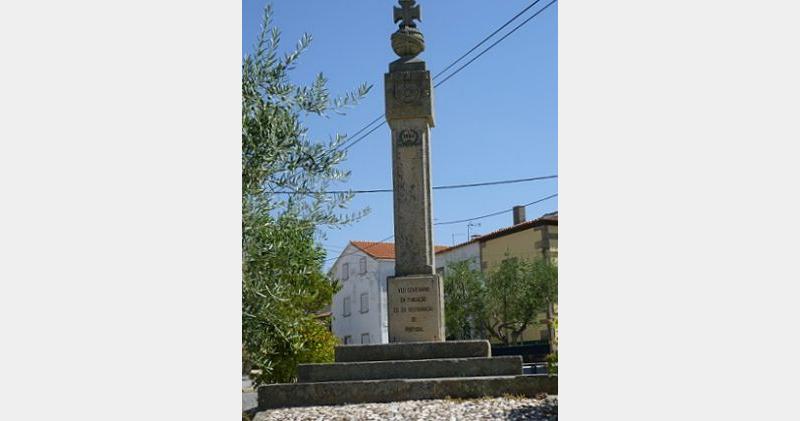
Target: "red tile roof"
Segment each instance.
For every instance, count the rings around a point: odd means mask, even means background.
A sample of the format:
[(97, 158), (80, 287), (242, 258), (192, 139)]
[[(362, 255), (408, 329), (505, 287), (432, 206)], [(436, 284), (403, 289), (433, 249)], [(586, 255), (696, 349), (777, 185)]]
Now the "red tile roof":
[[(558, 225), (558, 211), (546, 214), (536, 219), (528, 221), (515, 225), (497, 230), (460, 244), (455, 245), (451, 247), (438, 245), (434, 247), (436, 253), (447, 251), (475, 242), (484, 241), (499, 237), (530, 228), (546, 225)], [(395, 259), (395, 247), (394, 243), (359, 241), (350, 241), (354, 246), (374, 258), (391, 260)]]
[(378, 259), (395, 259), (395, 248), (393, 243), (370, 242), (366, 241), (351, 241), (351, 244), (372, 257)]
[[(392, 260), (395, 259), (395, 247), (394, 243), (371, 242), (365, 241), (351, 241), (351, 244), (372, 257), (378, 259), (388, 259)], [(434, 246), (435, 252), (448, 248), (445, 246)]]
[(546, 214), (536, 219), (528, 221), (515, 225), (497, 230), (481, 236), (459, 244), (439, 250), (437, 250), (437, 253), (447, 251), (475, 242), (485, 241), (527, 229), (544, 225), (558, 225), (558, 211)]

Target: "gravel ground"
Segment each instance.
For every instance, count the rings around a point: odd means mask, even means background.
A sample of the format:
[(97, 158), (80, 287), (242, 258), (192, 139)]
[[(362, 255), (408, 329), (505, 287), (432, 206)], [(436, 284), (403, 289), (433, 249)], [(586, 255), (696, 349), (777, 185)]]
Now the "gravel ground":
[(408, 401), (378, 404), (377, 403), (334, 406), (322, 406), (278, 409), (259, 412), (252, 421), (263, 421), (278, 420), (282, 421), (297, 420), (495, 420), (520, 420), (553, 421), (557, 420), (557, 396), (548, 396), (540, 399), (509, 397), (468, 400), (453, 399), (413, 401)]

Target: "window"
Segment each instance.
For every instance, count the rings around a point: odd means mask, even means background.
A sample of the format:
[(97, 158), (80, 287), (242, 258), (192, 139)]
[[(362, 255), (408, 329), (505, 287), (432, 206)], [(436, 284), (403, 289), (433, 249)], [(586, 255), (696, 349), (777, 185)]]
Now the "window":
[(367, 266), (366, 257), (361, 257), (360, 260), (359, 264), (360, 266), (360, 274), (362, 274), (362, 275), (367, 273)]
[(368, 293), (362, 293), (360, 297), (360, 304), (361, 306), (360, 311), (361, 313), (365, 313), (369, 311)]
[(344, 335), (343, 342), (345, 345), (350, 344), (352, 344), (352, 337), (348, 335), (349, 336), (345, 336)]
[(345, 317), (350, 316), (351, 312), (350, 305), (350, 297), (344, 297), (343, 306), (343, 316)]
[(363, 333), (361, 336), (361, 344), (370, 344), (370, 337), (369, 333)]
[(349, 263), (344, 263), (342, 266), (342, 280), (346, 280), (345, 281), (349, 279)]

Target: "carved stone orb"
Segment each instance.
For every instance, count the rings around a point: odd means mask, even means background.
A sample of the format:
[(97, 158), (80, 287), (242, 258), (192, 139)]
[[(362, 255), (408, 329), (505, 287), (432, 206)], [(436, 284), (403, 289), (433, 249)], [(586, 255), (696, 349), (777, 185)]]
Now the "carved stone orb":
[(396, 32), (392, 34), (391, 38), (392, 48), (396, 54), (402, 57), (412, 57), (417, 55), (424, 51), (424, 36), (415, 28), (408, 27), (400, 29)]

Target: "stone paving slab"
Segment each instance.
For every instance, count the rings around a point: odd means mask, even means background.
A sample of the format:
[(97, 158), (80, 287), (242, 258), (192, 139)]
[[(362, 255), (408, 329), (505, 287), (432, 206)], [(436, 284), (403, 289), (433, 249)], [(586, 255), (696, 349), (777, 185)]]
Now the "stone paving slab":
[(298, 366), (298, 374), (299, 382), (319, 382), (357, 380), (399, 379), (408, 378), (465, 377), (511, 375), (522, 375), (522, 356), (504, 356), (503, 357), (475, 358), (458, 358), (414, 360), (377, 361), (325, 364), (302, 364)]
[(455, 358), (491, 357), (491, 348), (488, 340), (465, 340), (463, 341), (426, 342), (413, 342), (365, 345), (348, 345), (335, 347), (335, 362), (344, 362), (385, 361), (394, 360), (409, 360)]
[(498, 397), (508, 395), (534, 397), (542, 393), (558, 394), (558, 376), (528, 375), (517, 376), (495, 376), (448, 378), (375, 380), (357, 381), (279, 384), (261, 386), (258, 390), (258, 410), (274, 408), (321, 405), (336, 405), (352, 403), (386, 402), (429, 399)]

